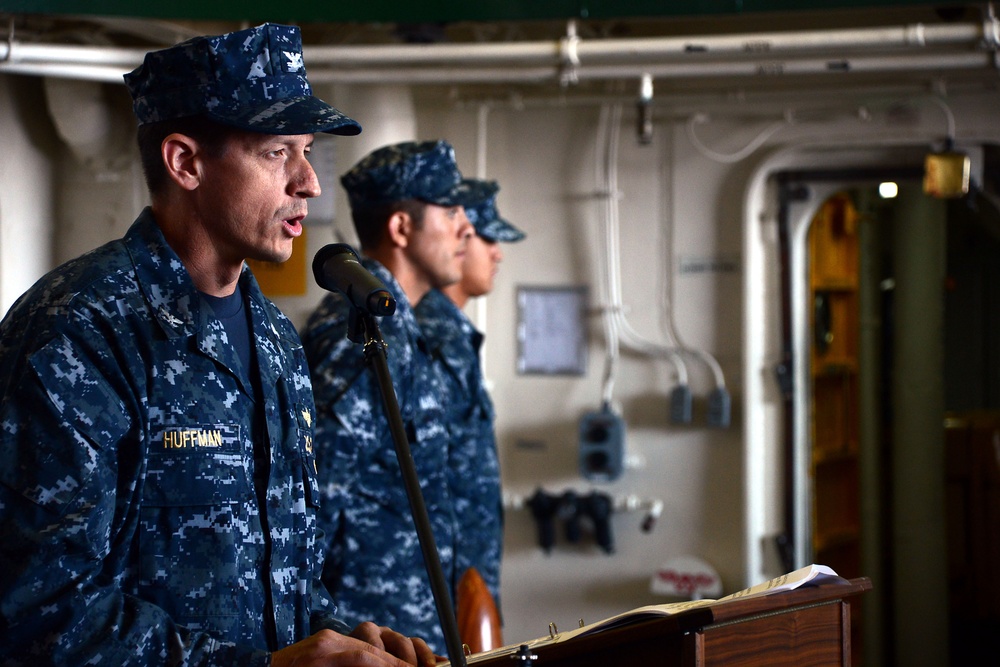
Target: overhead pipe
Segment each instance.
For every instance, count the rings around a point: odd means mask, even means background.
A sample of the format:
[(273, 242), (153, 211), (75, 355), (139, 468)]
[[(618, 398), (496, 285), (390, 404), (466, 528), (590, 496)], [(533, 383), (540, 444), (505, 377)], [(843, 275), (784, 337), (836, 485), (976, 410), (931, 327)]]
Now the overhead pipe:
[(123, 75), (133, 68), (128, 68), (94, 65), (79, 65), (71, 63), (8, 63), (0, 61), (0, 74), (16, 74), (30, 76), (62, 78), (107, 83), (123, 83)]
[(125, 67), (132, 69), (140, 63), (148, 49), (104, 46), (92, 46), (57, 44), (40, 44), (23, 42), (9, 38), (6, 42), (0, 42), (0, 63), (7, 64), (32, 63), (68, 63), (80, 65), (96, 65)]
[[(888, 72), (984, 68), (995, 67), (1000, 30), (992, 14), (981, 24), (923, 26), (919, 24), (890, 28), (654, 38), (581, 40), (572, 24), (565, 37), (555, 41), (506, 43), (352, 46), (306, 45), (304, 50), (311, 80), (317, 83), (394, 83), (417, 84), (450, 83), (537, 83), (555, 80), (564, 84), (587, 80), (638, 78), (646, 74), (658, 78), (791, 75), (852, 72)], [(0, 42), (0, 72), (119, 82), (123, 74), (140, 64), (146, 49), (112, 47), (22, 43), (11, 38)], [(980, 49), (976, 51), (919, 53), (900, 53), (900, 49), (930, 48), (957, 47)], [(883, 55), (848, 57), (839, 54), (854, 49), (878, 49)], [(824, 58), (815, 54), (824, 49), (839, 49), (837, 57)]]
[[(982, 45), (995, 50), (1000, 40), (1000, 28), (994, 18), (980, 25), (970, 24), (924, 26), (919, 24), (896, 27), (847, 29), (843, 30), (754, 33), (684, 37), (582, 40), (571, 29), (567, 36), (554, 41), (459, 44), (418, 44), (342, 46), (307, 45), (303, 48), (311, 65), (322, 63), (343, 67), (366, 65), (398, 66), (461, 63), (537, 63), (558, 64), (568, 52), (575, 53), (581, 63), (591, 60), (629, 60), (675, 58), (688, 58), (696, 54), (734, 55), (787, 53), (823, 49), (855, 49), (875, 47), (880, 49)], [(27, 43), (10, 40), (0, 43), (0, 62), (64, 62), (78, 64), (115, 65), (132, 69), (140, 63), (147, 49), (138, 48)]]
[[(992, 69), (998, 66), (992, 53), (966, 53), (842, 59), (766, 60), (669, 65), (651, 64), (628, 66), (579, 67), (573, 74), (577, 82), (588, 81), (632, 79), (647, 75), (657, 79), (675, 79), (741, 77), (776, 78), (787, 76), (858, 73), (887, 73)], [(460, 67), (400, 70), (364, 69), (342, 71), (337, 69), (312, 67), (308, 72), (312, 84), (359, 84), (377, 82), (381, 84), (414, 84), (543, 83), (559, 80), (559, 70), (548, 67), (520, 68), (468, 68)], [(64, 63), (42, 63), (12, 64), (0, 62), (0, 73), (80, 79), (121, 84), (123, 75), (132, 68)]]
[(995, 48), (998, 40), (996, 22), (981, 25), (969, 24), (924, 26), (919, 24), (898, 27), (846, 29), (842, 30), (755, 33), (704, 36), (582, 40), (572, 32), (558, 41), (455, 45), (451, 44), (423, 44), (355, 46), (306, 46), (309, 63), (324, 62), (343, 67), (362, 65), (406, 66), (415, 64), (480, 63), (512, 62), (557, 64), (569, 48), (575, 53), (581, 62), (606, 59), (639, 61), (644, 59), (689, 58), (695, 55), (716, 55), (790, 53), (828, 48), (845, 49), (877, 48), (882, 49), (986, 44)]
[[(581, 65), (573, 72), (577, 81), (636, 79), (646, 75), (659, 79), (741, 77), (775, 78), (785, 75), (829, 74), (984, 69), (996, 68), (995, 55), (988, 53), (947, 54), (794, 60), (751, 60), (727, 62), (677, 64), (650, 64), (591, 66)], [(456, 84), (491, 83), (542, 83), (560, 79), (560, 69), (551, 67), (499, 68), (479, 68), (453, 67), (436, 69), (396, 69), (392, 70), (370, 69), (346, 70), (332, 69), (309, 69), (310, 80), (329, 83), (358, 83), (376, 81), (419, 84), (447, 83)]]

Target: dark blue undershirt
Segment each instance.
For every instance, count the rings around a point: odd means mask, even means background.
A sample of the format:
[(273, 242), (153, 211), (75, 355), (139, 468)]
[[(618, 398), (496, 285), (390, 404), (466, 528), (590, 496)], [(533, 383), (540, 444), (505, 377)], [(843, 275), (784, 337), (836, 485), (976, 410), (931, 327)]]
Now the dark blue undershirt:
[(269, 471), (270, 453), (265, 443), (266, 437), (266, 428), (264, 424), (263, 400), (259, 369), (255, 361), (255, 346), (251, 344), (251, 323), (242, 288), (238, 286), (232, 295), (220, 298), (202, 293), (223, 325), (230, 343), (235, 350), (245, 373), (249, 376), (255, 408), (252, 437), (254, 445), (254, 479), (258, 494), (262, 499)]
[(242, 288), (237, 288), (233, 294), (221, 298), (203, 293), (203, 296), (223, 325), (230, 343), (236, 351), (244, 369), (251, 374), (254, 367), (251, 362), (250, 323), (244, 309), (244, 300)]

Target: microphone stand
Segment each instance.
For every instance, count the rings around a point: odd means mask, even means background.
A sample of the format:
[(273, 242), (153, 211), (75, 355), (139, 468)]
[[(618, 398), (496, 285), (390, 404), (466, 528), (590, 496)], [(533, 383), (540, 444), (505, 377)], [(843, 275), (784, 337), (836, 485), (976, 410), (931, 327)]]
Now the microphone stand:
[(389, 371), (386, 353), (386, 345), (382, 337), (375, 316), (352, 305), (350, 314), (348, 338), (357, 343), (363, 343), (364, 362), (374, 372), (388, 420), (395, 449), (424, 561), (444, 636), (451, 667), (466, 667), (466, 660), (449, 589), (445, 581), (433, 534)]

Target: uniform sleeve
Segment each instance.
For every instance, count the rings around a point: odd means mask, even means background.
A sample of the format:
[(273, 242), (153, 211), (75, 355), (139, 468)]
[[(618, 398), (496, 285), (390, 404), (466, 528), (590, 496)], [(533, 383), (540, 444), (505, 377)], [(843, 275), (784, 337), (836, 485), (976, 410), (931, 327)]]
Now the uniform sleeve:
[(139, 510), (137, 498), (141, 468), (141, 430), (125, 376), (108, 371), (122, 362), (105, 338), (97, 335), (88, 318), (78, 318), (68, 330), (35, 351), (15, 375), (4, 365), (4, 392), (0, 415), (0, 661), (4, 665), (82, 665), (86, 664), (139, 665), (268, 665), (268, 653), (217, 641), (175, 624), (162, 609), (123, 592), (126, 563)]
[[(458, 533), (461, 537), (456, 543), (456, 573), (459, 577), (470, 567), (476, 568), (488, 587), (498, 607), (500, 603), (500, 571), (503, 537), (503, 512), (499, 465), (493, 427), (493, 412), (492, 403), (482, 387), (477, 373), (469, 373), (471, 379), (463, 384), (456, 379), (456, 368), (449, 369), (452, 392), (459, 391), (460, 397), (450, 394), (454, 409), (450, 424), (452, 443), (449, 478), (453, 490)], [(457, 387), (473, 387), (469, 391)]]
[(310, 621), (310, 630), (313, 634), (326, 628), (347, 636), (353, 629), (334, 615), (335, 607), (321, 581), (317, 580), (314, 583), (314, 602), (319, 603), (314, 605)]
[(479, 572), (491, 593), (498, 608), (500, 608), (500, 577), (503, 537), (503, 510), (497, 469), (494, 464), (497, 455), (488, 448), (494, 445), (492, 439), (482, 438), (478, 443), (477, 457), (462, 469), (468, 471), (468, 476), (457, 483), (454, 492), (459, 538), (456, 549), (456, 575), (461, 576), (468, 568), (473, 567)]
[(336, 600), (343, 573), (344, 542), (343, 537), (348, 530), (346, 523), (352, 506), (360, 501), (355, 491), (358, 480), (358, 455), (364, 441), (373, 438), (374, 434), (370, 429), (358, 429), (358, 437), (349, 416), (363, 414), (366, 407), (358, 403), (358, 396), (353, 386), (340, 400), (318, 407), (315, 441), (319, 490), (318, 527), (317, 542), (321, 547), (324, 566), (322, 577), (330, 586)]
[(314, 634), (323, 629), (328, 629), (345, 635), (350, 633), (352, 628), (337, 616), (337, 607), (322, 580), (329, 544), (324, 538), (322, 530), (316, 530), (315, 555), (313, 561), (315, 568), (313, 573), (310, 618), (310, 633)]

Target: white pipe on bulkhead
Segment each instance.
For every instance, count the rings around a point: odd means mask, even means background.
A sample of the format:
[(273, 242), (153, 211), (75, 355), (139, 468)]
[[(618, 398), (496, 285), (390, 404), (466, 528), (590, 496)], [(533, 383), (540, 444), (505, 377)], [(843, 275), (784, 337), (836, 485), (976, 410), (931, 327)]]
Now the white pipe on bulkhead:
[[(984, 43), (996, 49), (996, 33), (988, 23), (983, 25), (969, 24), (930, 26), (919, 24), (898, 27), (756, 33), (683, 37), (666, 37), (582, 40), (573, 36), (573, 52), (583, 67), (588, 61), (623, 60), (639, 61), (688, 58), (714, 54), (723, 55), (749, 55), (784, 54), (825, 49), (893, 49), (976, 45)], [(424, 44), (353, 46), (307, 46), (307, 60), (311, 65), (318, 62), (344, 67), (359, 65), (403, 66), (460, 63), (481, 64), (558, 64), (564, 57), (567, 37), (557, 41), (467, 44)]]
[[(571, 25), (566, 37), (550, 41), (497, 43), (345, 46), (306, 45), (304, 49), (311, 81), (331, 83), (504, 83), (637, 78), (647, 73), (655, 77), (767, 76), (785, 74), (838, 73), (848, 71), (891, 72), (993, 67), (1000, 31), (995, 17), (989, 16), (982, 24), (912, 25), (841, 30), (772, 32), (704, 36), (582, 40)], [(0, 43), (0, 72), (120, 82), (122, 74), (140, 64), (145, 49), (25, 43), (10, 39)], [(915, 49), (936, 51), (918, 56)], [(825, 58), (819, 55), (824, 50), (836, 54)], [(879, 53), (862, 57), (857, 53), (875, 51)], [(945, 47), (960, 51), (943, 52)]]

